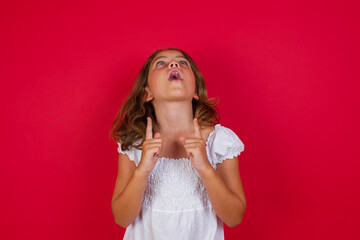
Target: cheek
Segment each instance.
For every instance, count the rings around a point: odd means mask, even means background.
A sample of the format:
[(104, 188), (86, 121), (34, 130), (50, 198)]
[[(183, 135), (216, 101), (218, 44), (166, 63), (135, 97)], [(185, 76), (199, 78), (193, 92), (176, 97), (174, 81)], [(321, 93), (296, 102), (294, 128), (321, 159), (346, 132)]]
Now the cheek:
[(196, 81), (195, 76), (192, 72), (192, 74), (190, 74), (190, 78), (194, 88), (196, 87)]
[(185, 74), (187, 79), (189, 79), (193, 82), (195, 82), (195, 76), (192, 70), (187, 70)]
[(153, 93), (158, 91), (162, 91), (158, 89), (161, 89), (163, 84), (161, 84), (161, 76), (158, 75), (160, 74), (153, 73), (148, 76), (148, 83), (149, 87), (152, 92)]
[(155, 82), (159, 79), (163, 78), (165, 76), (162, 76), (162, 73), (158, 71), (154, 71), (150, 73), (149, 72), (148, 79), (149, 83), (150, 81)]
[(156, 74), (152, 73), (148, 75), (148, 83), (150, 87), (156, 82), (156, 78), (157, 78)]

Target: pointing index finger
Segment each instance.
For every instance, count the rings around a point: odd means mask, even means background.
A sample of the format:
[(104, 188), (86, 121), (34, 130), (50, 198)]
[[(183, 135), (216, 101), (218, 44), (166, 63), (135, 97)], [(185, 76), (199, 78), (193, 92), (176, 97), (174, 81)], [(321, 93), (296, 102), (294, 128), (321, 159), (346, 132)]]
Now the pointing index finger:
[(195, 117), (193, 121), (195, 133), (195, 137), (202, 138), (200, 127), (198, 124), (198, 119), (196, 118)]
[(146, 135), (145, 139), (151, 139), (153, 138), (152, 133), (152, 121), (150, 117), (147, 117), (147, 124), (146, 131)]

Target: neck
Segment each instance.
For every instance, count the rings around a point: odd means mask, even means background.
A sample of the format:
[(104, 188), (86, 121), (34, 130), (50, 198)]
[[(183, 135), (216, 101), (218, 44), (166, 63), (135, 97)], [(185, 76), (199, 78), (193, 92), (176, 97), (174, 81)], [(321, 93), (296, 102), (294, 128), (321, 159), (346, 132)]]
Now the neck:
[(191, 101), (182, 101), (164, 102), (160, 102), (153, 101), (153, 105), (155, 109), (156, 118), (157, 120), (157, 130), (162, 136), (187, 133), (191, 133), (194, 131), (193, 122), (193, 112), (192, 105)]

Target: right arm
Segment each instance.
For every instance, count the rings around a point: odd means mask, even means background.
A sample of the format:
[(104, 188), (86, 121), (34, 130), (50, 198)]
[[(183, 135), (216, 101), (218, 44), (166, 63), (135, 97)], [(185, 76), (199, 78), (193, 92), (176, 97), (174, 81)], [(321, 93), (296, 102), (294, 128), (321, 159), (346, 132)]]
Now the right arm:
[(119, 154), (118, 167), (118, 174), (112, 199), (111, 206), (115, 222), (122, 227), (125, 228), (133, 222), (141, 210), (143, 197), (147, 182), (148, 177), (155, 165), (158, 157), (154, 156), (160, 154), (162, 147), (162, 140), (159, 133), (155, 133), (154, 139), (152, 135), (152, 122), (149, 116), (147, 120), (146, 136), (142, 146), (142, 150), (141, 159), (138, 167), (129, 158), (126, 154)]
[(134, 162), (130, 160), (128, 156), (124, 154), (119, 154), (118, 167), (118, 175), (115, 183), (115, 187), (112, 199), (111, 206), (115, 222), (119, 225), (124, 228), (131, 224), (139, 213), (142, 205), (143, 196), (147, 182), (148, 174), (142, 171), (136, 167)]

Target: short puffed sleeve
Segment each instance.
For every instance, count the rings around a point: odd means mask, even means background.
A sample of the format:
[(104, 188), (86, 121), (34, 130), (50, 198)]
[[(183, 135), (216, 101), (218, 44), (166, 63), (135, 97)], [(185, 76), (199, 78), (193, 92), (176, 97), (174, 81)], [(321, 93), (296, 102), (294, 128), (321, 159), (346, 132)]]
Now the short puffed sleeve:
[[(118, 146), (118, 149), (117, 149), (119, 153), (126, 154), (132, 162), (133, 161), (134, 161), (136, 166), (138, 166), (141, 156), (141, 150), (139, 150), (132, 146), (130, 146), (128, 150), (121, 150), (121, 143), (117, 142)], [(138, 141), (134, 143), (136, 144)]]
[(221, 124), (216, 124), (214, 131), (210, 135), (208, 140), (207, 147), (208, 154), (211, 159), (211, 163), (216, 170), (216, 164), (222, 163), (224, 160), (233, 158), (239, 156), (242, 151), (244, 151), (244, 144), (234, 132), (230, 129), (220, 125)]

